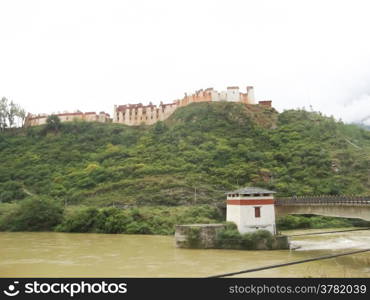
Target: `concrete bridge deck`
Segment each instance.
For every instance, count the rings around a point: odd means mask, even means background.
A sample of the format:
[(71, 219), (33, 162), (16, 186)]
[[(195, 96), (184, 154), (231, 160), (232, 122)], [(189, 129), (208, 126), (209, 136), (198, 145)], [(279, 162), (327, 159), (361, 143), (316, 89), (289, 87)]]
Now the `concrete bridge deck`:
[(277, 216), (281, 216), (289, 214), (310, 214), (328, 216), (350, 218), (357, 218), (370, 221), (370, 197), (340, 196), (321, 196), (319, 197), (302, 197), (280, 198), (276, 198), (276, 212)]

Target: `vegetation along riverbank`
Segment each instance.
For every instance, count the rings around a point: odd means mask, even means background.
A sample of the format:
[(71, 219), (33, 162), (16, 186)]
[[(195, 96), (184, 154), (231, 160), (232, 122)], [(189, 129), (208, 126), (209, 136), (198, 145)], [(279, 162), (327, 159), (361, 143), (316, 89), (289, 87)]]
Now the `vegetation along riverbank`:
[[(257, 186), (278, 191), (277, 196), (310, 195), (368, 195), (370, 191), (370, 131), (324, 116), (320, 113), (302, 109), (279, 112), (268, 106), (221, 103), (195, 103), (179, 109), (165, 121), (153, 125), (132, 127), (119, 124), (103, 124), (83, 122), (60, 123), (57, 127), (43, 126), (6, 130), (0, 133), (0, 231), (47, 231), (168, 234), (174, 233), (174, 224), (199, 223), (219, 223), (225, 220), (216, 207), (225, 202), (225, 191), (233, 190), (241, 186)], [(354, 226), (353, 221), (331, 218), (304, 216), (290, 216), (277, 220), (280, 229), (337, 227)]]
[[(64, 207), (62, 203), (46, 198), (31, 197), (19, 202), (0, 204), (0, 231), (51, 231), (74, 232), (115, 233), (140, 234), (151, 234), (168, 235), (173, 234), (175, 225), (180, 224), (198, 224), (223, 223), (225, 219), (216, 207), (209, 205), (195, 205), (170, 207), (160, 206), (147, 206), (123, 209), (112, 207), (99, 208), (95, 207), (77, 206)], [(370, 226), (369, 222), (353, 219), (313, 216), (287, 216), (278, 218), (277, 225), (279, 230), (302, 228), (333, 228), (337, 227)], [(235, 237), (239, 233), (232, 227), (227, 227), (226, 232), (222, 233), (225, 237), (230, 236)]]

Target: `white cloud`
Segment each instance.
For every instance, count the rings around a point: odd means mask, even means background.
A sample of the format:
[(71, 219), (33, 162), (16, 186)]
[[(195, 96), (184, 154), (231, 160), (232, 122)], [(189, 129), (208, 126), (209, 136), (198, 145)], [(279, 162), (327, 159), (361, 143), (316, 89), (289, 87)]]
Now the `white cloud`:
[(183, 96), (184, 92), (212, 86), (221, 90), (230, 85), (255, 85), (257, 99), (271, 99), (278, 110), (312, 105), (314, 108), (347, 121), (354, 121), (369, 115), (370, 73), (370, 41), (368, 37), (370, 3), (366, 1), (277, 1), (257, 0), (181, 1), (159, 0), (120, 1), (114, 0), (48, 1), (5, 0), (0, 2), (0, 94), (20, 103), (30, 112), (46, 112), (78, 109), (112, 112), (113, 105), (126, 103), (170, 101)]
[(343, 118), (343, 121), (348, 122), (354, 122), (352, 121), (362, 122), (365, 124), (370, 125), (370, 96), (369, 94), (365, 94), (360, 96), (360, 97), (346, 103), (342, 106), (340, 111), (339, 111)]

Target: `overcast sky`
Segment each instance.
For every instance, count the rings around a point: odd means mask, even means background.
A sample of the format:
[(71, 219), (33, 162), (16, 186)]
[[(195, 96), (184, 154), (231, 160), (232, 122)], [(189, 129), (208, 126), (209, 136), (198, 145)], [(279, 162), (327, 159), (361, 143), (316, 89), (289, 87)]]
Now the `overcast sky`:
[(257, 100), (271, 99), (278, 110), (301, 107), (310, 107), (348, 122), (360, 120), (370, 115), (370, 1), (323, 1), (206, 0), (185, 1), (167, 0), (98, 1), (60, 0), (0, 0), (0, 95), (19, 103), (31, 113), (81, 110), (86, 111), (105, 111), (112, 113), (114, 104), (160, 102), (169, 102), (197, 89), (211, 87), (222, 90), (231, 85), (237, 85), (244, 89), (248, 85), (254, 85)]

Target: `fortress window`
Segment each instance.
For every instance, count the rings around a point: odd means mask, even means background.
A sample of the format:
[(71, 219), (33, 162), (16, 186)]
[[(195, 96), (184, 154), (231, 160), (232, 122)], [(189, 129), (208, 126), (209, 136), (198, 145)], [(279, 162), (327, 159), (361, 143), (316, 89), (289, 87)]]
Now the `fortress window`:
[(261, 216), (261, 207), (254, 207), (255, 211), (255, 218), (260, 218)]

